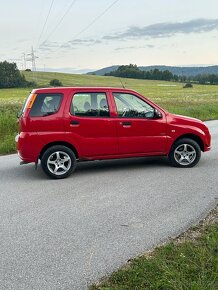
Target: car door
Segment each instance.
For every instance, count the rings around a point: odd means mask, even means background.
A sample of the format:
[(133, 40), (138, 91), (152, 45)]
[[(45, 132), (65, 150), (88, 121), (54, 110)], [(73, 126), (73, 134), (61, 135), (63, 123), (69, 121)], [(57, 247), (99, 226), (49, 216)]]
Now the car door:
[(69, 117), (66, 124), (68, 135), (70, 135), (71, 142), (73, 145), (75, 140), (80, 152), (83, 157), (105, 156), (112, 155), (116, 155), (118, 152), (118, 146), (116, 132), (116, 124), (114, 119), (110, 117), (110, 108), (108, 100), (107, 93), (103, 92), (77, 91), (72, 97), (70, 108)]
[(160, 113), (158, 118), (155, 108), (143, 99), (133, 94), (129, 93), (122, 93), (112, 92), (117, 111), (117, 118), (116, 118), (118, 137), (119, 154), (148, 154), (155, 155), (164, 154), (166, 150), (166, 120), (165, 115)]

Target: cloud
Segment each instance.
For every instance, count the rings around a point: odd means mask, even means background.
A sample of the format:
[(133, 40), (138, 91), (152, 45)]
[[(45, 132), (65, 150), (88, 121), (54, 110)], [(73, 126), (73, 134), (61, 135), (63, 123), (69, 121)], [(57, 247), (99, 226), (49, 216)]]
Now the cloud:
[(72, 39), (74, 40), (70, 40), (68, 43), (73, 46), (80, 46), (82, 45), (87, 46), (91, 45), (100, 44), (101, 42), (101, 40), (91, 39)]
[(67, 50), (77, 49), (78, 47), (85, 46), (89, 46), (101, 43), (101, 40), (91, 39), (74, 39), (67, 42), (60, 44), (62, 43), (46, 41), (40, 44), (39, 49), (40, 50), (44, 52), (50, 52), (54, 50), (59, 48)]
[[(83, 39), (78, 38), (70, 40), (62, 44), (57, 42), (45, 41), (40, 45), (39, 50), (49, 53), (59, 48), (67, 50), (78, 49), (76, 48), (91, 46), (103, 43), (108, 41), (117, 40), (134, 39), (145, 38), (149, 39), (171, 37), (175, 35), (181, 34), (200, 33), (209, 32), (214, 30), (218, 30), (218, 19), (194, 19), (189, 21), (183, 22), (168, 22), (158, 23), (146, 26), (138, 27), (140, 26), (132, 26), (127, 29), (123, 32), (106, 35), (98, 39), (91, 38)], [(117, 51), (130, 49), (145, 48), (153, 48), (153, 45), (138, 46), (120, 47), (114, 49)]]
[(39, 47), (39, 50), (46, 51), (50, 52), (51, 51), (55, 48), (58, 48), (59, 46), (59, 44), (57, 42), (45, 41), (41, 43)]
[(149, 45), (139, 46), (135, 46), (121, 47), (115, 48), (115, 51), (127, 50), (136, 49), (150, 48), (154, 48), (156, 46), (152, 45), (148, 44)]
[(120, 40), (132, 38), (139, 38), (143, 37), (150, 38), (158, 38), (169, 37), (173, 36), (177, 34), (181, 34), (200, 33), (207, 32), (218, 29), (218, 19), (195, 19), (190, 21), (184, 22), (171, 22), (159, 23), (147, 26), (142, 27), (132, 26), (125, 31), (121, 33), (107, 35), (102, 38), (105, 40)]
[(67, 50), (69, 50), (67, 49), (71, 50), (75, 49), (75, 47), (71, 47), (73, 46), (69, 43), (65, 43), (61, 45), (60, 48)]

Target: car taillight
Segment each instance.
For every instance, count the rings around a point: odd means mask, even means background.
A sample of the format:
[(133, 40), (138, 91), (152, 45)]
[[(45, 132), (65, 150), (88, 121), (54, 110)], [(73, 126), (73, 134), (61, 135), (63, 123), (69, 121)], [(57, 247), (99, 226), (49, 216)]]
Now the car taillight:
[(26, 107), (26, 109), (31, 109), (34, 102), (36, 98), (37, 94), (31, 94), (27, 104)]

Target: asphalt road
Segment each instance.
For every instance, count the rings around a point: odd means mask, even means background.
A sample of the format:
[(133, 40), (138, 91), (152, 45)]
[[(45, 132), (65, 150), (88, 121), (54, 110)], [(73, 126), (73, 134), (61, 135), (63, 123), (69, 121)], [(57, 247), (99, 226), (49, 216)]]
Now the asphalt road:
[(0, 157), (0, 289), (32, 289), (36, 290), (63, 289), (86, 289), (89, 284), (110, 273), (126, 262), (130, 258), (178, 234), (205, 215), (216, 203), (218, 195), (218, 121), (207, 122), (213, 137), (213, 148), (211, 152), (203, 154), (201, 161), (195, 168), (189, 169), (171, 168), (165, 158), (157, 158), (81, 163), (74, 174), (65, 180), (48, 180), (39, 168), (36, 172), (32, 164), (20, 166), (18, 157), (14, 155)]

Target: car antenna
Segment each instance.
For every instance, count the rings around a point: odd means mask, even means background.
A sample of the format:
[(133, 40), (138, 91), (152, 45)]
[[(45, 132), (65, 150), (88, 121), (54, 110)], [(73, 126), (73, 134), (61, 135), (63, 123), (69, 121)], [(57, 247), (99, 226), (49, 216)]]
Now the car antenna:
[(123, 88), (125, 88), (125, 87), (120, 77), (119, 79)]

